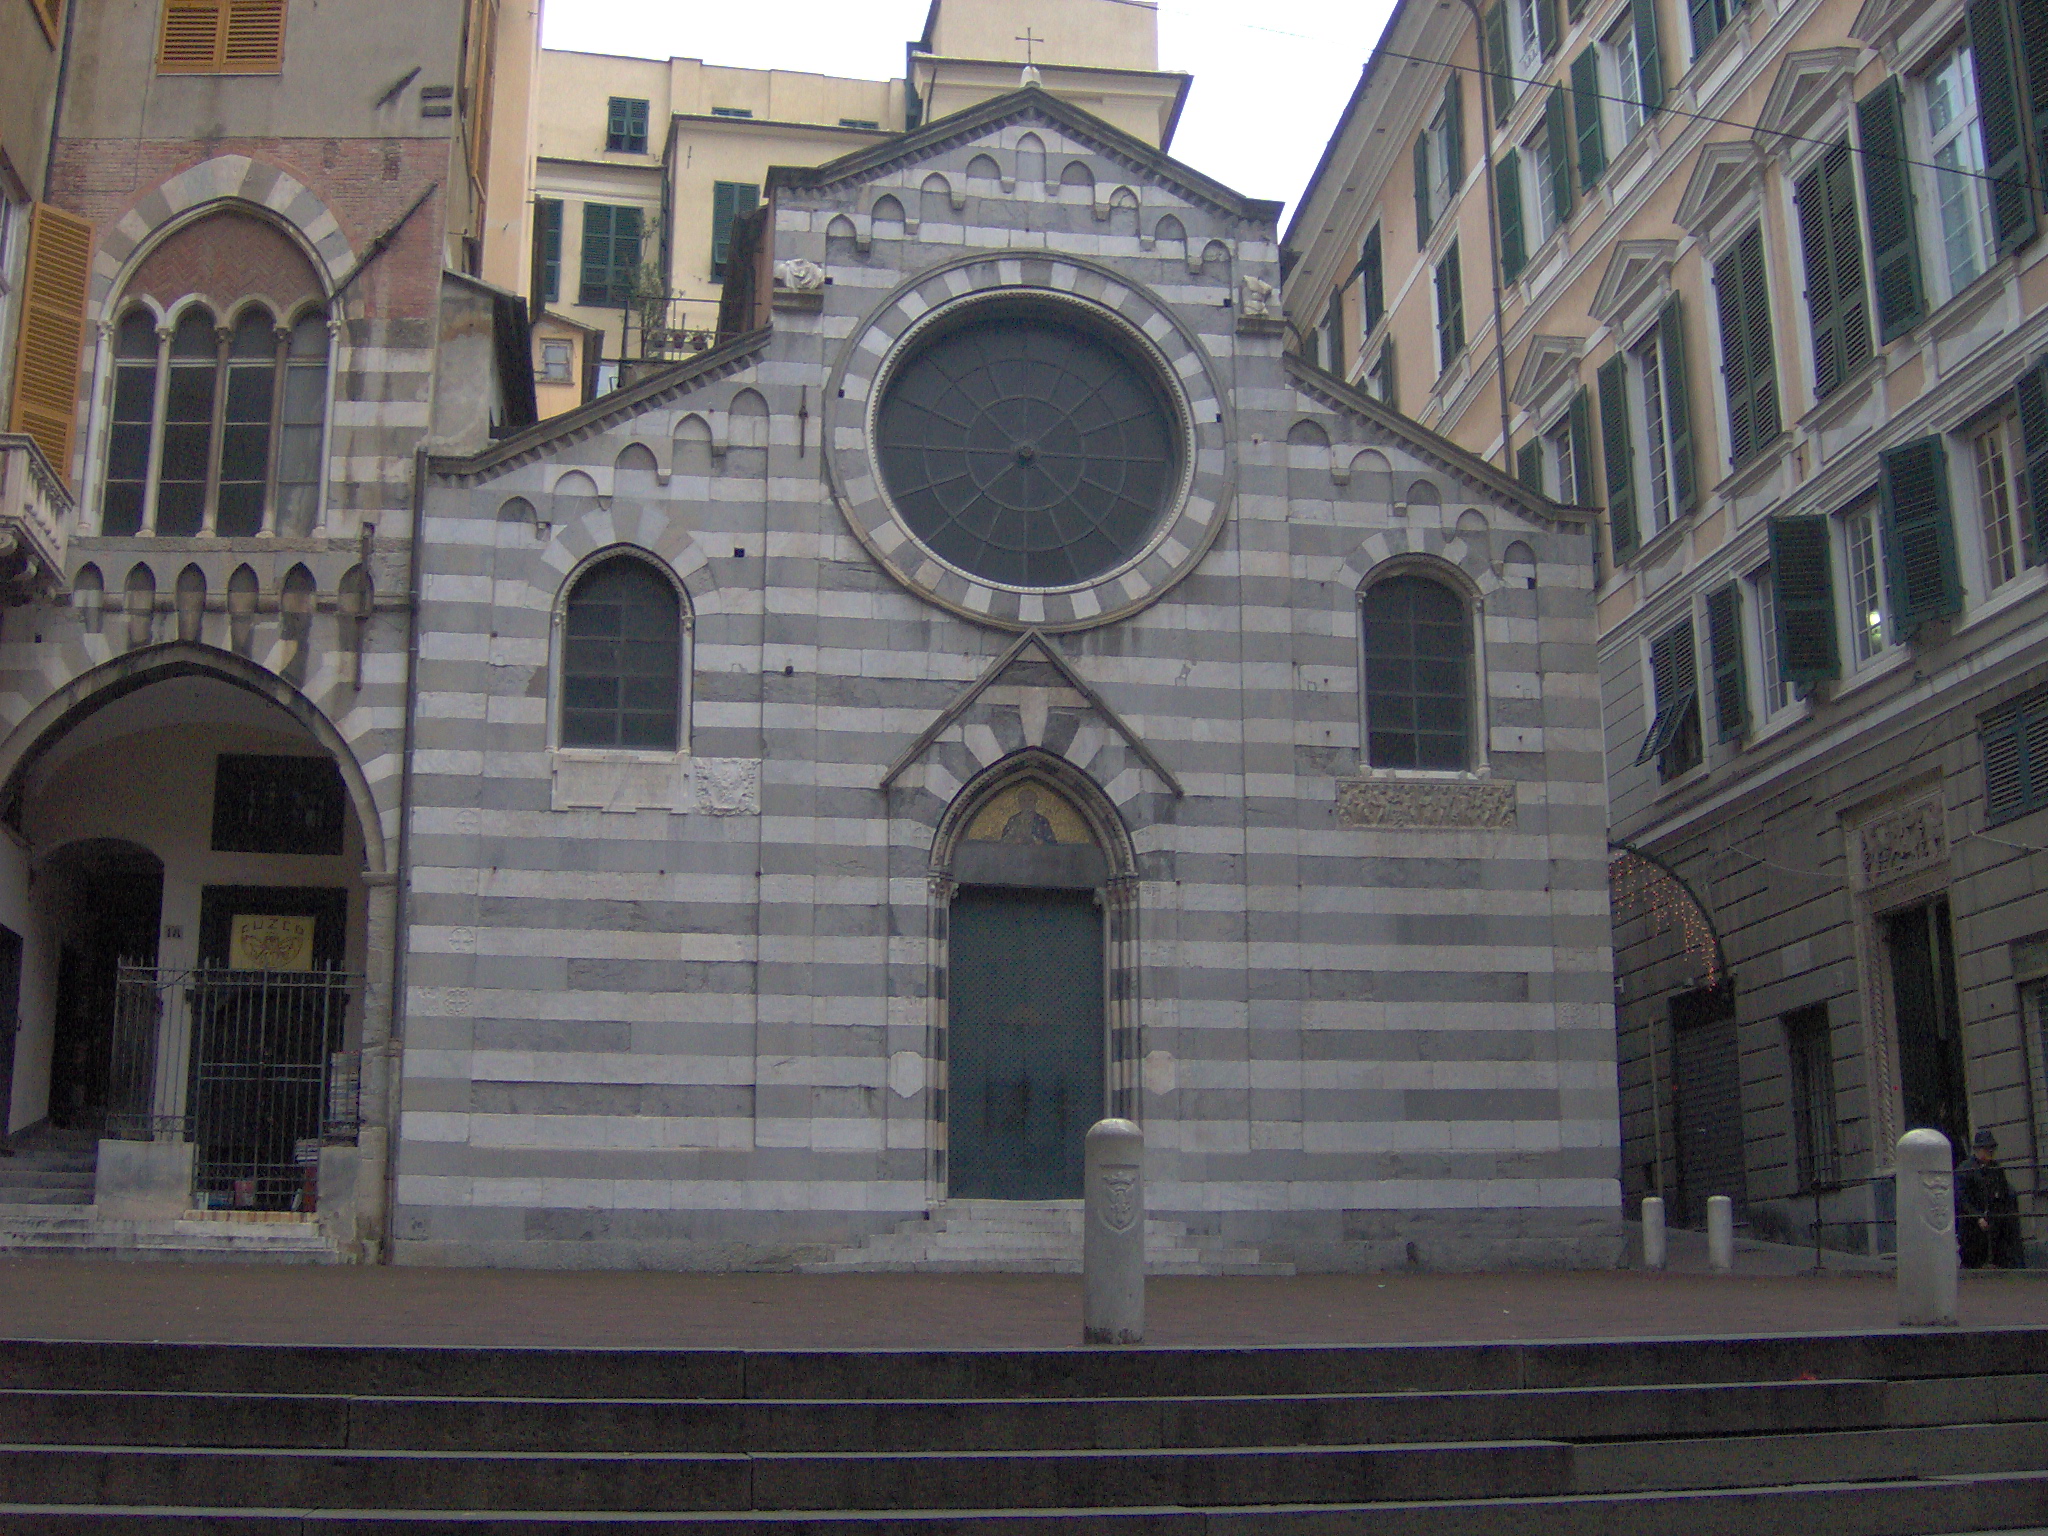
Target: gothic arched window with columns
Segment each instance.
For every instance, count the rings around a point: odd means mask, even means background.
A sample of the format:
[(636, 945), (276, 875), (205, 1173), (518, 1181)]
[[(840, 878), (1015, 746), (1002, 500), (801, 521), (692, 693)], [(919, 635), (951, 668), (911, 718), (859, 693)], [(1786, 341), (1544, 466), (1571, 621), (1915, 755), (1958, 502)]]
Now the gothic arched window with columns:
[(310, 534), (319, 521), (330, 369), (330, 326), (324, 291), (311, 264), (284, 233), (263, 220), (232, 212), (213, 214), (172, 234), (142, 261), (128, 282), (109, 336), (111, 360), (100, 511), (101, 532), (107, 536), (222, 537)]

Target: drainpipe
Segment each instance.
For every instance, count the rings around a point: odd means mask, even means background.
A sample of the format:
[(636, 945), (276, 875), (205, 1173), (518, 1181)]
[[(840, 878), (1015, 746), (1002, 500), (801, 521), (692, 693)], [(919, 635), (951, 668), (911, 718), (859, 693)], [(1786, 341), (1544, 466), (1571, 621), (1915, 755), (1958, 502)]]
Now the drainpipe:
[(1476, 55), (1480, 58), (1482, 153), (1489, 235), (1488, 268), (1492, 291), (1497, 383), (1502, 435), (1502, 468), (1509, 475), (1514, 474), (1510, 426), (1509, 390), (1506, 377), (1502, 279), (1499, 266), (1500, 238), (1492, 144), (1493, 79), (1485, 64), (1485, 28), (1478, 0), (1463, 0), (1473, 19)]
[(55, 164), (61, 133), (61, 120), (67, 92), (71, 51), (76, 13), (79, 7), (75, 2), (66, 6), (58, 55), (58, 70), (53, 96), (49, 136), (45, 151), (45, 165), (40, 200), (46, 203), (50, 201), (53, 193)]

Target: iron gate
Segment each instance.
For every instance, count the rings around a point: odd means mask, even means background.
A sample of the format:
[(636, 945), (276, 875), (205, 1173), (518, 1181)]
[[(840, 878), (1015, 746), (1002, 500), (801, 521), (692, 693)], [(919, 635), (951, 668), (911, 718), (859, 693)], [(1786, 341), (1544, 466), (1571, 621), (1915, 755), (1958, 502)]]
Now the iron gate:
[[(328, 970), (268, 971), (205, 967), (178, 969), (122, 965), (117, 984), (114, 1057), (117, 1098), (109, 1133), (143, 1139), (181, 1136), (195, 1144), (195, 1202), (209, 1206), (280, 1210), (294, 1208), (307, 1185), (306, 1151), (328, 1140), (354, 1140), (357, 1127), (357, 1077), (354, 1054), (341, 1051), (347, 1007), (359, 978)], [(157, 1067), (184, 1059), (182, 1079)]]

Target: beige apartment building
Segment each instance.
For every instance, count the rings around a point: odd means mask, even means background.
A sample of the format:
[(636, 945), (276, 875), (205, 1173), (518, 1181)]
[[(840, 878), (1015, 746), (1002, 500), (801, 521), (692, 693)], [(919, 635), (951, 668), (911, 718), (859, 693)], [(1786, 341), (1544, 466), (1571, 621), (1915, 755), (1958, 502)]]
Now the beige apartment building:
[[(733, 225), (757, 209), (769, 166), (821, 164), (1016, 88), (1028, 62), (1046, 89), (1160, 148), (1169, 145), (1190, 77), (1158, 70), (1156, 9), (1126, 0), (933, 0), (922, 34), (906, 43), (904, 76), (874, 80), (720, 66), (689, 58), (655, 59), (549, 50), (540, 53), (527, 270), (518, 280), (535, 313), (535, 363), (543, 417), (617, 386), (621, 365), (676, 361), (709, 347), (719, 334), (718, 313)], [(913, 226), (922, 209), (899, 210)]]
[(1625, 1173), (1630, 1199), (1661, 1191), (1690, 1222), (1726, 1193), (1759, 1232), (1853, 1248), (1888, 1241), (1890, 1148), (1908, 1127), (1994, 1133), (2040, 1240), (2048, 1115), (2048, 524), (2048, 208), (2048, 6), (2041, 0), (1692, 0), (1506, 0), (1493, 7), (1398, 5), (1289, 228), (1285, 308), (1299, 352), (1561, 501), (1595, 505), (1604, 743), (1610, 806)]

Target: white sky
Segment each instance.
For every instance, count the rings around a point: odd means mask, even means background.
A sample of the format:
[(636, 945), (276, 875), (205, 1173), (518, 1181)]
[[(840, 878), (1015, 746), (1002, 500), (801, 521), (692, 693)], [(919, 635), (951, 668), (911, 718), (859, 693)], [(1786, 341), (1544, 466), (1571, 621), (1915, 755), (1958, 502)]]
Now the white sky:
[[(1264, 7), (1241, 0), (1159, 0), (1161, 67), (1191, 73), (1194, 79), (1171, 153), (1247, 196), (1293, 201), (1303, 189), (1392, 7), (1392, 0), (1300, 0)], [(905, 42), (920, 35), (929, 0), (754, 0), (740, 5), (699, 0), (553, 0), (545, 12), (544, 42), (547, 47), (657, 57), (698, 57), (709, 63), (886, 79), (902, 74)]]

